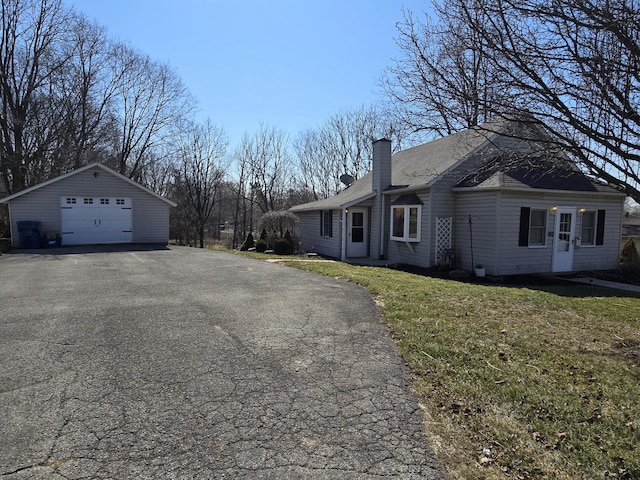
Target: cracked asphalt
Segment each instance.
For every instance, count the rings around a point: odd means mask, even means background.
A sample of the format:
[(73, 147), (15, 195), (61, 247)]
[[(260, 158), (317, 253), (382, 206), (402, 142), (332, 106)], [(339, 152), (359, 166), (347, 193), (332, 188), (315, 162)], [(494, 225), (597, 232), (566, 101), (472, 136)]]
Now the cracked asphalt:
[(408, 373), (378, 316), (375, 304), (363, 288), (334, 279), (226, 253), (171, 246), (167, 249), (79, 248), (19, 252), (0, 256), (0, 477), (13, 479), (200, 478), (358, 479), (407, 478), (444, 479), (424, 437), (422, 415), (408, 382)]

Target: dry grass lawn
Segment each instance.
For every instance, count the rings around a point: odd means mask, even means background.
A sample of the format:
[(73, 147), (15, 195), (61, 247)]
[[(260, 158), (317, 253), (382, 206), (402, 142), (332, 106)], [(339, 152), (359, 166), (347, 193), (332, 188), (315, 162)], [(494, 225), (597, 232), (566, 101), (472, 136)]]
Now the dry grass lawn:
[(304, 262), (291, 259), (289, 265), (361, 284), (369, 289), (381, 306), (383, 318), (397, 342), (398, 352), (412, 367), (414, 388), (423, 407), (428, 439), (448, 474), (454, 479), (555, 479), (640, 478), (640, 296), (608, 289), (576, 284), (487, 285), (433, 278), (382, 268), (353, 266), (336, 262)]

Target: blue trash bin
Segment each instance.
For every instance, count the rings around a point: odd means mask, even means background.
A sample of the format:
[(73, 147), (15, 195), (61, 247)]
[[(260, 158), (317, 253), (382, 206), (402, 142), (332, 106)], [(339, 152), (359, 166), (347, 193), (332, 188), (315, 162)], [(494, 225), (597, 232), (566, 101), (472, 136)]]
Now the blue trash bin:
[(40, 225), (41, 222), (37, 221), (20, 221), (16, 223), (18, 224), (19, 242), (20, 248), (27, 249), (35, 249), (40, 248), (41, 244)]

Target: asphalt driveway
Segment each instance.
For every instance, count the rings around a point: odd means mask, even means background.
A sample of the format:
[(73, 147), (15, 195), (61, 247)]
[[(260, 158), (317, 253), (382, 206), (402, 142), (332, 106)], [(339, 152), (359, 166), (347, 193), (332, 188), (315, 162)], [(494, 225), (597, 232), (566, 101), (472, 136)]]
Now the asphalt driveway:
[(0, 262), (0, 478), (312, 478), (316, 479), (441, 478), (433, 453), (425, 443), (419, 405), (410, 392), (406, 372), (367, 292), (357, 286), (282, 266), (224, 253), (174, 247), (156, 250), (63, 249), (2, 255)]

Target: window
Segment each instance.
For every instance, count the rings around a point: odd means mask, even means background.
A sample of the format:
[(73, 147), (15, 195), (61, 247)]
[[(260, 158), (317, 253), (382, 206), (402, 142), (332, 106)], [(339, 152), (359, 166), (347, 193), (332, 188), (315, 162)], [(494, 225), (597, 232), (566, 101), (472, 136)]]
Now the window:
[(324, 210), (320, 212), (320, 236), (325, 237), (332, 237), (332, 210)]
[(420, 231), (422, 202), (416, 194), (409, 194), (407, 195), (402, 195), (391, 204), (391, 240), (410, 242), (420, 242)]
[(605, 210), (600, 210), (596, 211), (586, 211), (582, 213), (581, 244), (583, 246), (588, 246), (603, 245), (604, 239), (604, 230)]
[(76, 204), (76, 198), (74, 197), (67, 197), (66, 199), (66, 203), (69, 204)]
[(100, 200), (100, 204), (103, 205), (108, 205), (109, 203), (109, 199), (107, 198), (101, 198)]
[(596, 215), (596, 211), (587, 211), (582, 214), (581, 246), (590, 246), (595, 245), (595, 237)]
[(547, 210), (539, 209), (532, 209), (528, 207), (522, 207), (521, 210), (520, 221), (519, 246), (541, 247), (546, 245), (546, 236)]
[(84, 198), (83, 201), (84, 204), (93, 204), (93, 198)]
[(546, 228), (546, 210), (531, 210), (528, 246), (545, 246)]
[(391, 239), (394, 240), (409, 242), (420, 242), (420, 233), (421, 205), (399, 205), (392, 207), (391, 218)]
[(119, 205), (123, 205), (125, 204), (125, 200), (123, 199), (116, 199), (116, 204)]

